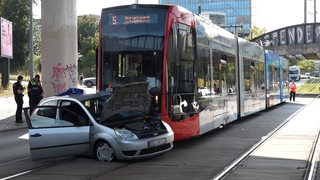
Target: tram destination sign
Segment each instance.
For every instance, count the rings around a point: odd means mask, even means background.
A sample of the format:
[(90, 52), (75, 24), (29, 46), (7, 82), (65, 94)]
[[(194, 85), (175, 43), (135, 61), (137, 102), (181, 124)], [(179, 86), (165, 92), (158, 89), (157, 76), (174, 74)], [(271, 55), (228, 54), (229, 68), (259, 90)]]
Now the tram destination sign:
[(114, 25), (131, 24), (145, 24), (154, 23), (158, 23), (158, 15), (156, 14), (150, 14), (146, 15), (144, 14), (142, 15), (136, 14), (132, 15), (111, 15), (110, 18), (112, 20), (109, 20), (110, 24), (110, 25)]
[(252, 41), (262, 45), (265, 46), (271, 47), (276, 46), (289, 46), (293, 45), (312, 44), (319, 44), (320, 42), (320, 23), (313, 23), (309, 24), (303, 24), (292, 26), (287, 27), (270, 32), (263, 35), (252, 40)]

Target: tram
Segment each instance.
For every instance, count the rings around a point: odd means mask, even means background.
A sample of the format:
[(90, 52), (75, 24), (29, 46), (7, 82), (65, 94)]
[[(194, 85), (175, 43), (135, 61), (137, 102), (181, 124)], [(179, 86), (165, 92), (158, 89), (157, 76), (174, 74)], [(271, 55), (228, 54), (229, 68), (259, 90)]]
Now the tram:
[(277, 55), (264, 49), (256, 44), (237, 37), (202, 17), (194, 14), (182, 7), (174, 5), (162, 5), (134, 4), (107, 8), (103, 9), (101, 14), (99, 36), (99, 44), (97, 52), (97, 90), (113, 92), (120, 86), (135, 82), (148, 82), (148, 90), (152, 98), (150, 114), (159, 117), (170, 125), (175, 134), (175, 140), (186, 139), (200, 135), (241, 118), (260, 111), (285, 101), (287, 92), (284, 85), (277, 89), (273, 86), (277, 83), (284, 84), (288, 74), (288, 63), (285, 58), (271, 59)]

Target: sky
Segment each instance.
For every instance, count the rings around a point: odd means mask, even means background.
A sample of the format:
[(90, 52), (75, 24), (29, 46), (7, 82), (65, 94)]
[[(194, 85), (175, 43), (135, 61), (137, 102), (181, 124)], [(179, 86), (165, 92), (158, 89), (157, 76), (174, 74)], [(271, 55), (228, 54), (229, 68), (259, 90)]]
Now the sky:
[(157, 4), (158, 2), (158, 0), (77, 0), (77, 11), (78, 15), (89, 14), (93, 14), (100, 15), (102, 8), (110, 7), (115, 6), (129, 4), (133, 4), (137, 2), (143, 4), (141, 3), (147, 4), (145, 3), (152, 4)]
[[(256, 26), (259, 28), (266, 28), (267, 32), (275, 30), (281, 28), (293, 25), (304, 23), (304, 0), (252, 0), (252, 25)], [(100, 15), (102, 8), (110, 7), (120, 5), (137, 3), (144, 3), (157, 4), (159, 0), (77, 0), (77, 15), (92, 14)], [(313, 11), (314, 11), (313, 6), (314, 0), (307, 0), (308, 5), (307, 7), (308, 11), (307, 22), (314, 22)], [(34, 14), (39, 17), (39, 8), (34, 8)], [(320, 22), (320, 11), (317, 14), (317, 22)], [(317, 9), (320, 9), (320, 0), (317, 0)]]
[[(268, 31), (270, 31), (285, 27), (304, 23), (304, 0), (252, 0), (252, 24), (257, 26), (257, 27), (261, 28), (265, 27)], [(314, 0), (307, 0), (307, 13), (308, 11), (307, 19), (307, 23), (314, 23), (314, 14), (313, 16), (314, 8)], [(317, 0), (317, 9), (320, 10), (320, 0)], [(317, 16), (317, 22), (320, 22), (320, 16), (318, 11)]]

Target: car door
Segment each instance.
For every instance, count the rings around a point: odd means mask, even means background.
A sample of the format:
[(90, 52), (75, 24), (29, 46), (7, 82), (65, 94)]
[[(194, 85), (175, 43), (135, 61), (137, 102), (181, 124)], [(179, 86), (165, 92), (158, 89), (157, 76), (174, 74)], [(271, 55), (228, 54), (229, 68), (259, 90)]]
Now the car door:
[[(61, 105), (62, 103), (57, 107), (56, 101), (54, 102), (48, 102), (34, 109), (33, 114), (29, 118), (27, 109), (25, 109), (25, 114), (28, 125), (29, 131), (29, 143), (31, 155), (32, 159), (37, 159), (53, 157), (59, 156), (74, 155), (83, 154), (89, 152), (90, 147), (89, 138), (89, 131), (90, 129), (88, 116), (84, 117), (81, 114), (81, 109), (76, 112), (74, 112)], [(81, 108), (76, 102), (69, 102), (69, 104), (77, 105)], [(61, 117), (64, 115), (66, 117)], [(53, 106), (51, 105), (56, 104)]]

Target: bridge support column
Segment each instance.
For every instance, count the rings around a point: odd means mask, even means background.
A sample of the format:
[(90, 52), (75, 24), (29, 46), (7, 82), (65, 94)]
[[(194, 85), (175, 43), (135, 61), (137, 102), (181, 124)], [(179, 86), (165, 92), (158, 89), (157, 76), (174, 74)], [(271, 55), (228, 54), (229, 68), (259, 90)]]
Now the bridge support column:
[(42, 42), (41, 46), (42, 50), (41, 54), (42, 58), (42, 84), (45, 92), (45, 96), (51, 96), (63, 92), (69, 88), (74, 88), (77, 86), (78, 76), (78, 66), (77, 27), (76, 0), (61, 0), (57, 1), (49, 0), (41, 0), (41, 7), (42, 30), (41, 34)]

